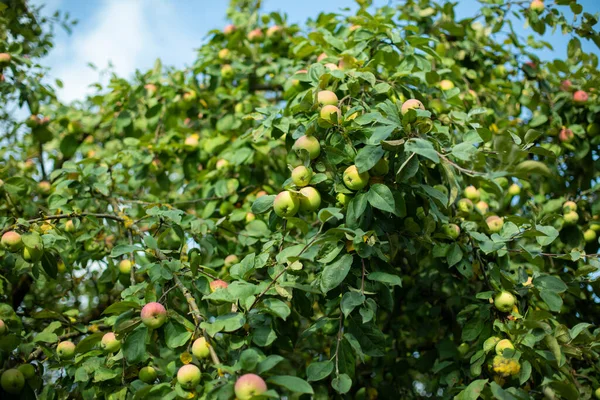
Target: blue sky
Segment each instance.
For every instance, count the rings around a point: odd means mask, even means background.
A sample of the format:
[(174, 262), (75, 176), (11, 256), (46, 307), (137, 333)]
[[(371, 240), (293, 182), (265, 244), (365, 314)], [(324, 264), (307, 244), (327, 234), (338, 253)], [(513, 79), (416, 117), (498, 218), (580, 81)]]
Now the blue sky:
[[(181, 67), (191, 64), (195, 57), (194, 49), (200, 46), (208, 31), (222, 28), (226, 23), (225, 14), (229, 0), (32, 0), (37, 4), (45, 4), (45, 12), (49, 14), (59, 9), (80, 21), (70, 36), (63, 32), (57, 34), (56, 46), (44, 64), (51, 66), (51, 77), (63, 80), (64, 88), (59, 91), (60, 98), (65, 101), (80, 99), (87, 93), (91, 93), (88, 85), (100, 81), (106, 81), (106, 77), (101, 77), (99, 71), (92, 70), (87, 64), (91, 62), (101, 69), (105, 69), (110, 61), (113, 65), (113, 71), (122, 76), (130, 76), (137, 69), (150, 69), (156, 58), (161, 58), (165, 64)], [(354, 0), (262, 0), (265, 11), (281, 11), (287, 13), (291, 22), (300, 23), (322, 11), (335, 12), (347, 7), (355, 8)], [(544, 37), (554, 46), (554, 51), (546, 51), (539, 55), (543, 59), (564, 58), (569, 37), (557, 34)], [(459, 4), (458, 10), (459, 18), (473, 15), (479, 7), (476, 0), (456, 0)], [(578, 0), (587, 12), (595, 13), (600, 12), (600, 0)], [(584, 51), (600, 53), (592, 42), (584, 42)], [(375, 5), (387, 5), (389, 0), (374, 0)], [(517, 25), (522, 36), (532, 32)], [(390, 4), (398, 4), (400, 0), (390, 0)]]

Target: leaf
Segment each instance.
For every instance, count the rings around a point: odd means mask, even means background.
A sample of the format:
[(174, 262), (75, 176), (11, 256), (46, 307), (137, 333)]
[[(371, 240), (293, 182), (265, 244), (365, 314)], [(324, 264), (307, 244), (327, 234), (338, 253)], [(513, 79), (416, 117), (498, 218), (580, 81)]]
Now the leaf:
[(406, 153), (412, 152), (427, 158), (436, 163), (439, 163), (439, 157), (436, 151), (431, 143), (423, 139), (417, 138), (413, 138), (406, 142), (404, 147)]
[(291, 311), (287, 304), (282, 301), (278, 299), (272, 298), (267, 298), (262, 301), (262, 305), (272, 314), (284, 320), (290, 315)]
[(449, 267), (451, 267), (458, 263), (458, 262), (462, 260), (463, 256), (463, 253), (460, 247), (457, 243), (453, 243), (451, 246), (449, 251), (447, 255), (447, 260)]
[(493, 380), (490, 384), (491, 391), (494, 397), (494, 399), (503, 400), (516, 400), (518, 399), (511, 394), (506, 391), (499, 385), (495, 382)]
[(273, 202), (276, 196), (274, 195), (266, 195), (260, 197), (254, 201), (251, 208), (253, 213), (257, 215), (261, 214), (266, 212), (272, 208)]
[(545, 303), (547, 304), (551, 311), (555, 312), (559, 312), (561, 308), (563, 303), (562, 299), (556, 292), (547, 290), (540, 290), (540, 296)]
[(108, 315), (113, 314), (120, 314), (127, 311), (134, 310), (138, 310), (142, 308), (137, 302), (129, 301), (124, 301), (122, 302), (118, 302), (112, 304), (103, 311), (103, 313)]
[(382, 283), (391, 285), (402, 286), (402, 281), (400, 276), (388, 273), (382, 272), (372, 272), (367, 275), (367, 279), (380, 282)]
[(555, 276), (547, 275), (542, 275), (534, 278), (532, 282), (534, 286), (540, 289), (549, 291), (559, 293), (565, 292), (568, 288), (566, 284), (559, 278)]
[(330, 360), (322, 362), (314, 362), (310, 364), (307, 368), (306, 373), (308, 381), (318, 381), (323, 379), (330, 375), (333, 372), (334, 366), (333, 362)]
[(269, 377), (267, 381), (276, 385), (283, 387), (291, 392), (296, 393), (313, 394), (314, 392), (310, 384), (304, 380), (300, 378), (294, 376), (284, 375), (276, 376)]
[(281, 356), (277, 355), (270, 355), (264, 360), (259, 363), (257, 369), (257, 374), (261, 374), (272, 369), (273, 368), (282, 361), (285, 359)]
[(393, 213), (395, 209), (395, 201), (391, 191), (387, 185), (381, 184), (373, 184), (367, 194), (367, 199), (370, 204), (374, 207), (384, 211)]
[(340, 306), (343, 313), (346, 317), (358, 306), (364, 303), (365, 299), (364, 295), (358, 292), (347, 292), (343, 295)]
[(455, 157), (463, 161), (469, 161), (477, 151), (477, 146), (476, 148), (473, 142), (463, 142), (453, 147), (451, 154)]
[(58, 337), (55, 333), (51, 332), (41, 332), (35, 336), (33, 341), (36, 343), (42, 342), (49, 343), (54, 343), (58, 341)]
[(384, 154), (384, 149), (380, 146), (373, 146), (367, 145), (359, 150), (356, 156), (354, 161), (359, 173), (362, 173), (369, 170), (374, 167), (377, 162), (382, 158)]
[(352, 265), (353, 260), (353, 256), (349, 254), (345, 254), (333, 263), (325, 266), (321, 275), (320, 284), (321, 290), (325, 293), (341, 284), (346, 277)]
[(148, 334), (148, 329), (145, 325), (141, 325), (138, 327), (127, 336), (122, 346), (123, 354), (128, 363), (133, 364), (143, 361), (147, 358), (146, 349), (146, 342)]
[(488, 379), (479, 379), (481, 380), (476, 380), (472, 382), (462, 391), (458, 395), (454, 397), (454, 400), (477, 400), (480, 396), (484, 388), (488, 381)]
[(332, 386), (338, 393), (343, 394), (347, 393), (351, 388), (352, 384), (352, 381), (350, 377), (346, 374), (340, 374), (340, 375), (333, 379), (332, 382)]
[(182, 346), (188, 342), (192, 335), (192, 332), (188, 331), (185, 327), (178, 323), (170, 320), (165, 324), (164, 334), (166, 343), (169, 348), (174, 349)]
[(586, 323), (579, 323), (572, 328), (570, 329), (569, 334), (571, 339), (573, 340), (583, 331), (591, 326), (592, 326), (592, 324)]

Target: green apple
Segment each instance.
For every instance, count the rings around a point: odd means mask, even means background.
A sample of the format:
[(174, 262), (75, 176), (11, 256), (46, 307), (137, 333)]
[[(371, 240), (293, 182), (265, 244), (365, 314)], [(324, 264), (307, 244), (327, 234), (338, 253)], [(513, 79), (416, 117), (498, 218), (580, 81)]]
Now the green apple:
[(36, 370), (33, 364), (23, 364), (18, 367), (18, 369), (23, 375), (25, 379), (30, 379), (34, 377), (36, 373)]
[(245, 217), (245, 222), (248, 223), (249, 223), (255, 220), (256, 217), (254, 213), (248, 212)]
[(121, 274), (129, 274), (132, 268), (132, 264), (133, 265), (131, 261), (127, 259), (123, 259), (125, 260), (121, 260), (118, 266), (118, 268)]
[[(324, 106), (323, 106), (320, 112), (320, 117), (330, 123), (333, 124), (341, 122), (341, 113), (340, 109), (336, 106), (332, 105), (326, 105)], [(336, 115), (336, 117), (333, 116)]]
[(228, 287), (228, 283), (222, 280), (218, 279), (211, 281), (209, 286), (212, 293), (220, 289), (224, 289)]
[(293, 183), (298, 187), (303, 187), (308, 185), (313, 175), (312, 171), (308, 168), (304, 166), (299, 166), (293, 169), (291, 176)]
[(585, 91), (581, 90), (577, 90), (573, 95), (573, 101), (577, 104), (585, 104), (588, 100), (589, 96), (588, 95)]
[(494, 179), (495, 181), (501, 188), (506, 189), (508, 186), (508, 179), (505, 177), (499, 177)]
[(597, 236), (596, 231), (595, 231), (592, 229), (587, 229), (584, 233), (583, 235), (586, 242), (592, 242), (596, 240)]
[(199, 337), (201, 338), (196, 339), (193, 344), (192, 347), (192, 354), (199, 359), (203, 359), (209, 357), (210, 353), (210, 346), (204, 337)]
[(455, 224), (446, 224), (442, 226), (442, 232), (449, 237), (454, 240), (457, 239), (460, 234), (461, 231), (459, 226)]
[(321, 197), (319, 192), (313, 187), (307, 186), (300, 189), (300, 194), (299, 199), (300, 205), (299, 207), (300, 211), (308, 212), (312, 212), (317, 210), (320, 206), (321, 202)]
[(220, 73), (221, 77), (225, 80), (232, 80), (235, 74), (232, 66), (228, 64), (225, 65), (223, 65), (220, 71)]
[(14, 231), (8, 231), (3, 234), (0, 242), (2, 246), (12, 252), (15, 252), (21, 249), (23, 245), (22, 238), (20, 234)]
[(152, 383), (156, 380), (157, 376), (157, 373), (155, 369), (151, 366), (145, 366), (147, 367), (142, 367), (139, 372), (138, 377), (142, 382), (148, 383)]
[(121, 348), (121, 344), (119, 340), (118, 340), (113, 332), (109, 332), (104, 335), (101, 340), (101, 344), (100, 345), (103, 350), (108, 353), (112, 353), (117, 352)]
[(275, 198), (273, 204), (274, 212), (279, 216), (283, 218), (291, 217), (295, 215), (298, 211), (300, 206), (300, 202), (297, 195), (289, 191), (281, 191)]
[(488, 229), (490, 233), (499, 233), (502, 228), (504, 223), (503, 218), (493, 215), (486, 218), (486, 222)]
[(249, 400), (256, 396), (260, 395), (267, 391), (267, 386), (264, 380), (259, 376), (255, 374), (245, 374), (238, 378), (234, 386), (234, 390), (237, 400)]
[(502, 312), (508, 313), (512, 310), (516, 302), (516, 297), (511, 293), (506, 291), (502, 291), (495, 295), (494, 301), (494, 305), (496, 309)]
[(519, 195), (521, 191), (521, 187), (518, 184), (514, 183), (510, 185), (510, 186), (508, 189), (508, 194), (511, 196), (515, 196)]
[(6, 369), (2, 374), (0, 378), (0, 384), (5, 392), (12, 394), (19, 394), (23, 388), (25, 384), (25, 378), (23, 374), (17, 369)]
[(40, 261), (43, 255), (43, 244), (40, 242), (38, 246), (32, 247), (24, 246), (23, 249), (23, 259), (28, 262), (33, 263)]
[(370, 171), (371, 174), (377, 176), (384, 176), (388, 174), (389, 170), (389, 164), (387, 159), (383, 158), (381, 158), (373, 167)]
[(166, 321), (167, 317), (167, 312), (164, 306), (157, 302), (150, 302), (143, 307), (140, 314), (142, 322), (148, 327), (152, 329), (157, 329), (161, 327)]
[(440, 184), (436, 184), (438, 185), (433, 186), (433, 188), (441, 192), (445, 195), (448, 196), (449, 194), (448, 188), (445, 186)]
[(228, 268), (235, 264), (239, 263), (239, 258), (235, 255), (232, 254), (225, 257), (224, 262), (224, 267)]
[(70, 341), (63, 341), (58, 344), (56, 349), (57, 355), (59, 359), (64, 360), (73, 358), (73, 357), (75, 353), (75, 348), (76, 348), (75, 344)]
[(467, 354), (470, 348), (469, 344), (464, 342), (460, 344), (457, 349), (460, 355), (463, 357)]
[(464, 190), (464, 196), (470, 200), (475, 202), (479, 200), (480, 196), (480, 194), (479, 190), (475, 187), (471, 185), (471, 186), (466, 187)]
[(600, 400), (600, 387), (598, 388), (596, 388), (594, 392), (594, 395), (596, 399)]
[(334, 92), (327, 90), (323, 91), (319, 91), (317, 97), (317, 101), (320, 106), (332, 105), (337, 106), (338, 102), (338, 98), (336, 94)]
[(223, 170), (227, 169), (230, 165), (229, 161), (228, 161), (225, 159), (218, 159), (215, 165), (216, 170)]
[(177, 375), (177, 380), (180, 385), (185, 389), (192, 389), (196, 387), (200, 382), (201, 373), (199, 368), (192, 364), (188, 364), (183, 366), (178, 370)]
[(569, 225), (573, 225), (577, 223), (579, 219), (579, 216), (577, 212), (575, 211), (571, 211), (564, 214), (563, 215), (564, 222)]
[(599, 133), (600, 135), (600, 123), (594, 122), (587, 125), (586, 131), (589, 136), (597, 136)]
[(509, 349), (514, 350), (514, 346), (510, 340), (506, 339), (502, 339), (496, 344), (495, 349), (496, 354), (501, 355), (503, 355), (505, 349)]
[(466, 198), (463, 198), (458, 201), (457, 206), (458, 210), (466, 214), (470, 214), (473, 210), (474, 206), (472, 201)]
[(42, 181), (38, 183), (38, 187), (39, 191), (43, 194), (47, 194), (49, 193), (51, 189), (51, 185), (50, 182), (46, 181)]
[(312, 136), (305, 136), (298, 138), (292, 148), (300, 157), (302, 149), (303, 150), (307, 151), (311, 160), (317, 158), (320, 154), (321, 149), (319, 141), (316, 137)]
[(343, 174), (343, 181), (348, 189), (357, 191), (363, 189), (368, 184), (370, 176), (367, 171), (359, 173), (356, 165), (352, 165), (347, 167)]
[(564, 202), (562, 207), (563, 213), (569, 213), (567, 212), (577, 211), (577, 204), (573, 201), (567, 201), (565, 202)]
[(529, 7), (530, 9), (531, 10), (535, 12), (541, 12), (543, 11), (545, 6), (544, 5), (543, 0), (532, 0)]
[(336, 196), (336, 200), (339, 202), (342, 207), (346, 207), (352, 198), (352, 196), (344, 193), (338, 193)]
[(439, 86), (441, 90), (446, 91), (453, 89), (455, 86), (453, 82), (449, 80), (443, 80), (439, 82)]
[(76, 230), (75, 224), (74, 224), (73, 220), (67, 220), (65, 223), (64, 228), (65, 232), (70, 233), (74, 233)]
[(419, 100), (415, 99), (409, 99), (404, 102), (401, 107), (401, 114), (404, 115), (411, 109), (419, 109), (424, 110), (425, 108), (421, 102)]
[(483, 201), (479, 201), (479, 202), (475, 204), (475, 208), (480, 214), (484, 215), (488, 213), (489, 211), (489, 206), (487, 202)]

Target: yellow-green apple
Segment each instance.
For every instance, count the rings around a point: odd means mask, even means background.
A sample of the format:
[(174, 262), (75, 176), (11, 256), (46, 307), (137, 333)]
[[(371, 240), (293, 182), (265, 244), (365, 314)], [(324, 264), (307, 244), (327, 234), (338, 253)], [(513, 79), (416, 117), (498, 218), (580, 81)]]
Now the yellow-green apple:
[(480, 193), (478, 189), (471, 185), (464, 189), (464, 193), (465, 197), (472, 201), (478, 201), (480, 197)]
[(447, 196), (448, 196), (449, 192), (447, 187), (443, 185), (439, 184), (437, 186), (436, 184), (433, 188), (441, 192)]
[(183, 388), (188, 389), (193, 389), (199, 384), (201, 375), (200, 370), (198, 367), (192, 364), (188, 364), (183, 366), (178, 370), (177, 375), (177, 381)]
[(223, 32), (226, 35), (228, 35), (236, 31), (236, 29), (235, 25), (231, 24), (229, 24), (224, 27)]
[(357, 191), (363, 189), (368, 184), (370, 176), (368, 172), (366, 171), (359, 173), (356, 165), (352, 165), (347, 167), (343, 174), (343, 181), (348, 189)]
[(285, 218), (294, 216), (298, 211), (300, 206), (300, 202), (297, 195), (289, 191), (281, 191), (275, 198), (273, 204), (273, 208), (275, 213), (279, 216)]
[(488, 229), (490, 233), (495, 233), (499, 232), (502, 228), (504, 224), (503, 218), (500, 217), (495, 215), (493, 215), (487, 218), (486, 217), (486, 222)]
[(264, 380), (259, 376), (255, 374), (245, 374), (238, 378), (235, 384), (234, 389), (235, 395), (238, 400), (249, 400), (254, 397), (262, 394), (267, 391), (267, 386)]
[(446, 91), (453, 89), (455, 86), (453, 82), (449, 80), (442, 80), (441, 82), (440, 80), (439, 86), (441, 90)]
[(599, 133), (600, 135), (600, 123), (594, 122), (587, 125), (586, 131), (589, 136), (597, 136)]
[(248, 212), (245, 217), (245, 222), (248, 223), (249, 223), (255, 220), (255, 214)]
[(574, 135), (572, 131), (572, 130), (563, 127), (560, 132), (558, 136), (559, 140), (562, 142), (569, 143), (574, 139)]
[(496, 354), (501, 355), (503, 354), (505, 349), (509, 349), (514, 350), (514, 346), (510, 340), (506, 339), (502, 339), (496, 344), (495, 349)]
[(596, 388), (594, 394), (595, 398), (599, 400), (600, 400), (600, 387), (598, 388)]
[(276, 25), (269, 27), (267, 30), (266, 35), (268, 38), (275, 39), (281, 37), (283, 30), (283, 28), (277, 25)]
[(353, 197), (349, 195), (344, 193), (338, 193), (336, 196), (336, 200), (343, 206), (341, 207), (346, 207), (352, 198)]
[(19, 394), (22, 390), (25, 384), (25, 378), (23, 374), (17, 369), (6, 369), (2, 374), (0, 378), (0, 384), (5, 392), (12, 394)]
[(8, 231), (3, 234), (0, 242), (2, 246), (12, 252), (16, 252), (16, 251), (20, 250), (23, 245), (22, 239), (20, 234), (14, 231)]
[(25, 379), (30, 379), (34, 377), (36, 373), (36, 371), (35, 367), (31, 364), (25, 363), (27, 364), (22, 364), (17, 368), (23, 375)]
[(349, 31), (353, 32), (354, 31), (362, 27), (360, 26), (362, 25), (353, 24), (349, 27)]
[(234, 76), (234, 71), (232, 66), (228, 64), (226, 64), (221, 67), (220, 74), (223, 79), (228, 80), (232, 79)]
[(573, 101), (578, 104), (585, 104), (588, 100), (589, 96), (588, 95), (585, 91), (581, 90), (577, 90), (573, 95)]
[(28, 262), (33, 263), (38, 262), (36, 261), (42, 260), (41, 259), (43, 255), (43, 243), (39, 242), (39, 244), (35, 246), (32, 247), (26, 246), (23, 247), (23, 259)]
[(502, 188), (504, 189), (508, 187), (508, 179), (505, 177), (499, 177), (494, 179), (497, 184)]
[(4, 321), (0, 319), (0, 335), (2, 335), (8, 332), (8, 327), (7, 327), (5, 322)]
[(132, 268), (132, 262), (128, 259), (123, 259), (125, 260), (121, 260), (118, 266), (119, 270), (121, 274), (129, 274)]
[(470, 348), (469, 344), (464, 342), (460, 344), (457, 349), (460, 355), (463, 357), (467, 354)]
[(70, 233), (74, 233), (76, 230), (75, 224), (74, 224), (73, 220), (67, 220), (65, 223), (64, 228), (65, 232)]
[(228, 168), (230, 164), (226, 159), (220, 159), (216, 162), (215, 166), (217, 170), (223, 170)]
[(151, 366), (145, 366), (147, 367), (142, 367), (139, 372), (138, 377), (141, 381), (147, 383), (151, 383), (155, 381), (157, 377), (157, 373), (155, 369)]
[(320, 206), (321, 202), (321, 197), (319, 192), (314, 187), (308, 186), (300, 189), (300, 194), (299, 199), (300, 205), (299, 207), (300, 211), (308, 212), (312, 212), (317, 210)]
[(544, 5), (543, 0), (532, 0), (529, 7), (532, 11), (539, 12), (543, 11), (544, 9)]
[(0, 65), (4, 65), (9, 63), (10, 62), (12, 57), (11, 56), (9, 53), (0, 53)]
[(211, 292), (214, 292), (221, 289), (225, 289), (228, 287), (228, 283), (222, 280), (218, 279), (217, 279), (210, 282), (210, 288)]
[(263, 196), (268, 195), (268, 193), (266, 191), (262, 190), (256, 193), (256, 197), (257, 199)]
[(38, 187), (39, 191), (43, 194), (47, 194), (49, 193), (51, 189), (51, 185), (50, 182), (46, 181), (42, 181), (38, 183)]
[(302, 165), (297, 167), (293, 170), (291, 175), (293, 183), (298, 187), (303, 187), (308, 185), (313, 175), (312, 171), (308, 168)]
[(409, 99), (404, 102), (401, 107), (401, 114), (404, 115), (410, 110), (413, 109), (419, 109), (424, 110), (425, 108), (424, 106), (419, 100), (415, 99)]
[(76, 348), (75, 344), (70, 341), (62, 341), (57, 345), (56, 352), (59, 359), (64, 360), (73, 358), (73, 357), (75, 353), (75, 348)]
[(518, 184), (514, 183), (510, 185), (510, 186), (508, 189), (508, 194), (511, 196), (515, 196), (519, 195), (521, 191), (521, 187)]
[(480, 214), (484, 215), (488, 213), (489, 211), (489, 206), (487, 202), (483, 201), (479, 201), (479, 202), (475, 204), (475, 208)]
[(256, 28), (248, 33), (247, 37), (250, 42), (258, 42), (262, 40), (264, 36), (262, 31), (260, 28)]
[(450, 224), (446, 224), (442, 226), (442, 232), (449, 237), (454, 240), (457, 239), (460, 234), (460, 227), (457, 225), (452, 223)]
[(327, 90), (323, 91), (319, 91), (317, 97), (317, 101), (320, 106), (331, 105), (337, 105), (338, 103), (338, 98), (337, 96), (334, 92)]
[(567, 213), (573, 211), (577, 211), (577, 204), (573, 201), (567, 201), (565, 202), (564, 202), (562, 207), (563, 213)]
[(469, 214), (473, 211), (474, 207), (473, 203), (470, 199), (464, 198), (463, 198), (458, 201), (457, 206), (458, 210), (464, 213)]
[(577, 223), (579, 219), (579, 216), (577, 212), (575, 211), (569, 211), (571, 212), (564, 213), (563, 216), (564, 222), (569, 225), (573, 225)]
[(326, 105), (321, 108), (320, 115), (321, 118), (333, 124), (341, 122), (341, 113), (340, 109), (336, 106), (332, 105)]
[(595, 231), (592, 229), (587, 229), (584, 233), (583, 235), (586, 242), (592, 242), (596, 240), (597, 236), (596, 231)]
[(373, 167), (370, 171), (371, 174), (377, 176), (384, 176), (388, 174), (389, 170), (389, 164), (387, 159), (383, 158), (381, 158)]
[(317, 138), (313, 136), (308, 136), (304, 135), (297, 139), (292, 149), (300, 155), (302, 150), (307, 151), (311, 160), (317, 158), (320, 154), (321, 149), (320, 144)]
[(192, 354), (195, 356), (199, 359), (207, 358), (210, 354), (210, 346), (204, 337), (199, 337), (201, 338), (196, 339), (193, 344), (192, 347)]
[(167, 317), (167, 312), (164, 306), (157, 302), (150, 302), (143, 307), (140, 314), (142, 322), (148, 327), (153, 329), (157, 329), (161, 327), (166, 321)]
[(239, 263), (239, 258), (235, 255), (232, 254), (225, 257), (224, 262), (224, 266), (227, 268), (231, 267), (231, 266), (236, 264)]
[(508, 313), (512, 310), (516, 302), (515, 296), (511, 293), (507, 291), (502, 291), (495, 295), (494, 301), (494, 305), (496, 309), (502, 312)]
[(108, 332), (102, 337), (100, 346), (105, 352), (112, 353), (117, 352), (121, 348), (121, 344), (119, 340), (118, 340), (113, 332)]
[(231, 53), (229, 49), (225, 48), (218, 51), (218, 58), (223, 61), (227, 61), (231, 59)]

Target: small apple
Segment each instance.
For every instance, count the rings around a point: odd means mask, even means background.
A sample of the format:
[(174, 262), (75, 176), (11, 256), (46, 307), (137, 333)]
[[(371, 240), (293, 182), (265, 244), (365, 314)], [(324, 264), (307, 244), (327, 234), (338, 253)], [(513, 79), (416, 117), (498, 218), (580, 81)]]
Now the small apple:
[(25, 378), (23, 374), (17, 369), (6, 369), (2, 374), (0, 380), (0, 384), (5, 392), (12, 394), (19, 394), (23, 388), (25, 384)]
[[(341, 207), (346, 207), (352, 198), (353, 197), (349, 195), (344, 193), (338, 193), (336, 196), (336, 200), (343, 206)], [(600, 223), (599, 226), (600, 228)]]
[(259, 376), (255, 374), (245, 374), (238, 378), (235, 384), (234, 389), (235, 395), (238, 400), (249, 400), (254, 397), (262, 394), (267, 391), (267, 386), (264, 380)]
[(370, 171), (371, 174), (377, 176), (384, 176), (388, 174), (389, 170), (389, 164), (387, 159), (381, 158), (373, 167)]
[(225, 48), (218, 51), (218, 58), (223, 61), (227, 61), (231, 59), (231, 53), (229, 49)]
[(223, 32), (225, 35), (229, 35), (234, 32), (236, 31), (236, 26), (232, 24), (229, 24), (224, 27)]
[(573, 101), (578, 104), (585, 104), (588, 100), (589, 96), (588, 95), (585, 91), (581, 90), (577, 90), (573, 95)]
[(195, 356), (199, 359), (207, 358), (210, 354), (210, 346), (204, 337), (199, 337), (201, 338), (196, 339), (193, 344), (192, 347), (192, 354)]
[(460, 344), (457, 349), (460, 355), (463, 357), (467, 354), (470, 348), (469, 344), (464, 342)]
[(577, 211), (577, 204), (573, 201), (567, 201), (565, 202), (564, 202), (562, 207), (563, 213), (567, 213), (573, 211)]
[(49, 193), (51, 189), (51, 185), (50, 182), (46, 181), (42, 181), (38, 183), (38, 187), (39, 191), (43, 194), (47, 194)]
[(299, 155), (301, 155), (301, 150), (306, 150), (309, 154), (309, 158), (312, 160), (316, 158), (320, 155), (321, 147), (318, 139), (313, 136), (308, 136), (304, 135), (297, 139), (295, 143), (292, 148)]
[(361, 25), (352, 24), (349, 28), (349, 31), (353, 32), (354, 31), (362, 27), (361, 26)]
[(161, 327), (165, 322), (167, 318), (167, 312), (164, 306), (157, 302), (150, 302), (143, 307), (140, 314), (142, 322), (148, 327), (153, 329), (157, 329)]
[(494, 179), (495, 181), (501, 188), (506, 189), (508, 186), (508, 179), (505, 177), (499, 177)]
[(588, 125), (586, 129), (587, 134), (592, 137), (596, 136), (600, 134), (600, 123), (595, 122), (588, 124)]
[(3, 335), (8, 332), (8, 328), (3, 320), (0, 319), (0, 335)]
[(118, 266), (118, 268), (121, 274), (129, 274), (132, 268), (132, 264), (133, 265), (131, 261), (127, 259), (123, 259), (125, 260), (121, 260)]
[(449, 80), (443, 80), (439, 82), (439, 86), (441, 90), (446, 91), (453, 89), (455, 86), (453, 82)]
[(221, 77), (225, 80), (230, 80), (234, 78), (235, 73), (232, 66), (228, 64), (224, 64), (220, 71), (220, 73)]
[(295, 215), (298, 211), (300, 206), (300, 202), (298, 198), (294, 193), (287, 191), (281, 191), (275, 198), (273, 204), (274, 212), (279, 216), (283, 218), (291, 217)]
[(231, 266), (236, 264), (239, 263), (239, 258), (235, 255), (232, 254), (225, 257), (224, 262), (224, 266), (227, 268), (231, 267)]
[(575, 138), (573, 131), (564, 127), (563, 127), (560, 132), (558, 136), (558, 137), (560, 141), (565, 143), (569, 143)]
[(535, 12), (542, 12), (544, 9), (544, 4), (542, 0), (532, 0), (529, 9)]
[(510, 185), (510, 186), (508, 189), (508, 194), (511, 196), (515, 196), (519, 195), (521, 191), (521, 187), (518, 184), (514, 183)]
[(446, 224), (442, 226), (442, 232), (453, 240), (457, 239), (459, 236), (461, 231), (459, 226), (455, 224)]
[(177, 375), (177, 381), (183, 388), (188, 389), (193, 389), (199, 384), (201, 375), (200, 370), (198, 367), (192, 364), (188, 364), (183, 366), (178, 370)]
[(224, 159), (220, 159), (216, 162), (215, 167), (218, 170), (223, 170), (228, 168), (230, 164), (227, 160)]
[(291, 175), (293, 183), (298, 187), (303, 187), (308, 185), (313, 175), (312, 171), (306, 167), (301, 165), (297, 167), (293, 170)]
[(144, 89), (148, 92), (149, 95), (155, 94), (158, 88), (155, 84), (150, 83), (144, 85)]
[(473, 203), (470, 199), (464, 198), (463, 198), (458, 201), (457, 206), (458, 210), (462, 212), (462, 213), (469, 214), (473, 211), (474, 207)]
[(598, 388), (596, 388), (594, 392), (594, 395), (596, 399), (600, 400), (600, 387)]
[(563, 216), (564, 222), (569, 225), (573, 225), (577, 223), (579, 219), (579, 216), (577, 212), (575, 211), (569, 211), (571, 212), (564, 213)]
[(57, 345), (56, 352), (59, 359), (64, 360), (73, 358), (73, 357), (75, 353), (75, 348), (76, 348), (75, 344), (70, 341), (62, 341)]
[(16, 251), (20, 250), (23, 245), (22, 239), (20, 234), (14, 231), (8, 231), (3, 234), (0, 242), (2, 246), (12, 252), (16, 252)]
[(101, 340), (101, 344), (100, 345), (103, 350), (108, 353), (112, 353), (117, 352), (121, 348), (121, 344), (119, 340), (118, 340), (113, 332), (109, 332), (104, 335)]
[(568, 80), (563, 80), (560, 85), (560, 89), (564, 91), (568, 91), (570, 90), (572, 86), (572, 82), (571, 81), (567, 79)]
[(64, 228), (65, 232), (70, 233), (74, 233), (76, 230), (75, 224), (74, 224), (73, 220), (67, 220), (65, 223)]
[(347, 167), (343, 174), (343, 181), (347, 188), (355, 191), (363, 189), (368, 184), (370, 176), (368, 172), (366, 171), (359, 173), (356, 165), (352, 165)]
[(320, 207), (321, 203), (321, 197), (319, 192), (313, 187), (308, 186), (301, 189), (300, 188), (299, 204), (300, 202), (299, 211), (310, 212), (316, 211)]
[(151, 383), (155, 381), (157, 377), (157, 373), (155, 369), (151, 366), (145, 366), (147, 367), (142, 367), (139, 372), (138, 377), (141, 381), (147, 383)]
[(503, 354), (505, 349), (509, 349), (514, 350), (514, 346), (510, 340), (506, 339), (502, 339), (496, 344), (495, 349), (496, 354), (501, 355)]
[[(340, 109), (336, 106), (332, 105), (326, 105), (321, 108), (320, 114), (320, 118), (321, 118), (332, 124), (340, 123), (341, 121), (341, 113)], [(336, 117), (333, 116), (336, 115)]]
[(592, 242), (596, 240), (597, 236), (596, 231), (595, 231), (592, 229), (587, 229), (584, 233), (583, 235), (586, 242)]
[(23, 259), (28, 262), (33, 263), (40, 261), (43, 255), (43, 244), (41, 243), (40, 242), (38, 246), (31, 247), (25, 246), (23, 248)]
[(249, 223), (255, 220), (255, 214), (248, 212), (245, 217), (245, 222), (248, 223)]
[(411, 109), (418, 109), (425, 110), (425, 108), (421, 102), (419, 100), (415, 99), (409, 99), (404, 102), (401, 107), (401, 114), (404, 115)]
[(276, 39), (281, 37), (283, 32), (283, 28), (279, 26), (275, 25), (268, 28), (266, 34), (267, 37), (272, 39)]
[(268, 195), (268, 193), (266, 191), (262, 190), (256, 193), (256, 197), (257, 199), (263, 196)]
[(327, 90), (323, 91), (319, 91), (317, 97), (317, 101), (320, 106), (331, 105), (337, 106), (338, 102), (338, 98), (337, 96), (334, 92)]
[(9, 63), (10, 63), (12, 57), (11, 56), (9, 53), (0, 53), (0, 65), (5, 65)]
[(213, 293), (218, 290), (222, 289), (226, 289), (228, 287), (228, 283), (222, 280), (218, 279), (211, 281), (210, 283), (210, 287), (211, 293)]
[(25, 379), (30, 379), (34, 377), (36, 373), (36, 370), (33, 364), (22, 364), (17, 368), (23, 375)]
[(472, 201), (478, 201), (480, 197), (480, 193), (478, 189), (475, 187), (471, 185), (472, 186), (469, 186), (464, 189), (464, 193), (465, 197)]
[(499, 233), (502, 228), (504, 224), (503, 218), (494, 215), (487, 218), (486, 217), (486, 222), (488, 229), (490, 233)]
[(516, 297), (511, 293), (506, 291), (502, 291), (496, 295), (494, 299), (494, 305), (498, 311), (507, 313), (511, 311), (516, 302)]
[(482, 215), (484, 215), (488, 213), (489, 211), (489, 206), (487, 202), (483, 201), (479, 201), (479, 202), (475, 204), (475, 209)]
[(264, 37), (262, 30), (260, 28), (256, 28), (248, 33), (247, 38), (250, 42), (257, 42), (261, 41)]

